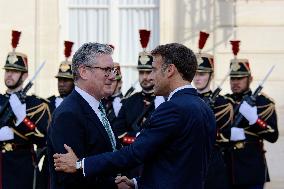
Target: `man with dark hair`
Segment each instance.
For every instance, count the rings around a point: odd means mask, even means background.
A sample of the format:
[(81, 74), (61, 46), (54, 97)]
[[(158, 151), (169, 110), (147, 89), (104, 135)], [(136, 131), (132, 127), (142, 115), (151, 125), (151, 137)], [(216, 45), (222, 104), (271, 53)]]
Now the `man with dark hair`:
[[(4, 77), (4, 81), (7, 88), (5, 95), (0, 95), (0, 148), (0, 189), (31, 189), (35, 186), (37, 167), (37, 157), (34, 149), (34, 145), (40, 148), (46, 145), (45, 135), (50, 121), (50, 113), (48, 105), (46, 101), (34, 95), (28, 95), (22, 99), (23, 95), (19, 94), (23, 92), (23, 84), (28, 76), (28, 60), (27, 55), (15, 51), (20, 37), (21, 32), (13, 31), (12, 34), (12, 41), (13, 51), (8, 54), (4, 68), (5, 72)], [(3, 107), (8, 101), (8, 107)]]
[(115, 151), (117, 145), (114, 134), (106, 117), (105, 111), (100, 100), (105, 97), (109, 96), (112, 92), (111, 85), (114, 79), (116, 72), (111, 55), (114, 50), (108, 45), (97, 43), (84, 43), (73, 56), (72, 65), (72, 69), (74, 77), (75, 88), (64, 100), (58, 108), (54, 111), (51, 125), (48, 131), (48, 138), (47, 142), (48, 146), (49, 165), (51, 173), (51, 189), (66, 189), (91, 188), (102, 189), (107, 188), (109, 189), (116, 188), (113, 177), (101, 174), (91, 177), (83, 177), (84, 172), (80, 172), (72, 174), (68, 173), (56, 173), (54, 170), (52, 154), (57, 153), (65, 153), (64, 144), (68, 144), (73, 148), (77, 155), (81, 158), (106, 152)]
[(262, 142), (265, 140), (273, 143), (277, 141), (279, 133), (277, 123), (277, 117), (274, 102), (268, 97), (262, 93), (258, 94), (255, 100), (254, 105), (247, 101), (247, 96), (251, 96), (252, 94), (250, 87), (252, 81), (252, 77), (249, 62), (247, 59), (237, 59), (240, 41), (231, 41), (235, 58), (231, 60), (230, 67), (230, 82), (232, 94), (226, 95), (232, 99), (233, 105), (237, 112), (235, 116), (236, 117), (240, 114), (244, 117), (239, 124), (232, 123), (230, 141), (231, 139), (232, 147), (230, 151), (229, 151), (227, 160), (230, 167), (232, 187), (234, 189), (263, 189), (265, 183), (270, 181), (265, 155), (264, 143)]
[[(208, 166), (209, 157), (215, 140), (215, 120), (214, 115), (208, 106), (198, 96), (197, 92), (190, 84), (195, 74), (197, 66), (196, 58), (194, 54), (190, 49), (183, 45), (175, 43), (160, 45), (151, 52), (154, 58), (153, 69), (150, 76), (153, 80), (154, 84), (154, 91), (155, 95), (168, 96), (168, 100), (160, 105), (154, 112), (147, 123), (148, 123), (137, 138), (135, 142), (113, 153), (106, 153), (81, 159), (77, 158), (71, 148), (65, 145), (68, 154), (54, 154), (55, 169), (58, 171), (71, 172), (77, 172), (82, 169), (86, 177), (103, 174), (111, 174), (123, 170), (131, 168), (140, 164), (144, 163), (144, 169), (138, 183), (139, 188), (171, 189), (175, 188), (202, 189)], [(76, 162), (84, 166), (76, 168)], [(127, 183), (133, 187), (133, 182), (125, 182)]]

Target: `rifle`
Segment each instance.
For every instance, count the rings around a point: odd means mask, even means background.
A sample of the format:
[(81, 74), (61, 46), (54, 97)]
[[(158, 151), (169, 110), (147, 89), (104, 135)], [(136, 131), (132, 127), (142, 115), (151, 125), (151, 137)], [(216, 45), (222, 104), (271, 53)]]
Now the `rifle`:
[(135, 81), (127, 91), (124, 96), (126, 98), (130, 96), (133, 92), (135, 89), (135, 87), (138, 82), (138, 81), (139, 80)]
[(205, 101), (207, 105), (211, 106), (209, 107), (214, 107), (214, 102), (215, 104), (216, 99), (220, 92), (221, 92), (222, 88), (221, 88), (224, 83), (229, 75), (230, 75), (230, 71), (229, 71), (222, 80), (220, 84), (218, 86), (212, 93), (206, 101)]
[[(0, 115), (1, 121), (0, 128), (4, 126), (13, 116), (14, 115), (12, 110), (10, 106), (9, 105), (9, 99), (7, 99), (4, 103), (2, 107), (0, 109)], [(45, 64), (46, 62), (45, 60), (39, 67), (36, 71), (34, 75), (30, 81), (28, 83), (23, 89), (22, 91), (16, 93), (17, 97), (18, 96), (22, 103), (24, 103), (26, 96), (27, 93), (33, 85), (33, 82)]]
[[(275, 66), (276, 65), (273, 65), (258, 86), (251, 96), (246, 95), (235, 109), (234, 112), (236, 113), (239, 109), (239, 108), (243, 101), (247, 101), (248, 104), (252, 106), (254, 106), (256, 101), (256, 99), (258, 95), (262, 90), (263, 89), (263, 85), (266, 81), (269, 76), (273, 70)], [(243, 118), (243, 116), (239, 111), (236, 116), (235, 120), (232, 125), (232, 127), (237, 127), (239, 125)]]

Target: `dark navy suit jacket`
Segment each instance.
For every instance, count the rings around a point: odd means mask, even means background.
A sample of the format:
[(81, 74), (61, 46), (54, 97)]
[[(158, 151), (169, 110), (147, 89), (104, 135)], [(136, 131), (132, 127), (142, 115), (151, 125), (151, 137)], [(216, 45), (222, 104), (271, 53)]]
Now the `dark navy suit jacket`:
[(73, 189), (81, 188), (83, 189), (94, 188), (98, 189), (103, 188), (115, 188), (114, 180), (109, 176), (105, 176), (101, 175), (87, 178), (84, 178), (82, 172), (78, 172), (74, 174), (58, 173), (54, 170), (52, 154), (57, 153), (67, 153), (63, 145), (65, 144), (70, 145), (80, 159), (84, 157), (112, 151), (112, 147), (106, 131), (105, 130), (99, 119), (88, 103), (82, 97), (79, 93), (74, 90), (62, 103), (54, 112), (51, 125), (48, 131), (48, 154), (51, 173), (51, 189)]
[(141, 177), (141, 182), (139, 182), (139, 189), (171, 189), (175, 188), (196, 189), (202, 189), (204, 186), (204, 182), (208, 166), (209, 157), (214, 143), (215, 143), (216, 129), (215, 117), (210, 108), (199, 98), (195, 89), (191, 88), (187, 88), (176, 92), (170, 100), (160, 105), (152, 115), (146, 127), (141, 133), (133, 144), (125, 147), (120, 150), (113, 153), (106, 153), (96, 156), (92, 156), (85, 159), (85, 172), (87, 177), (96, 175), (113, 173), (136, 166), (144, 162), (144, 170)]

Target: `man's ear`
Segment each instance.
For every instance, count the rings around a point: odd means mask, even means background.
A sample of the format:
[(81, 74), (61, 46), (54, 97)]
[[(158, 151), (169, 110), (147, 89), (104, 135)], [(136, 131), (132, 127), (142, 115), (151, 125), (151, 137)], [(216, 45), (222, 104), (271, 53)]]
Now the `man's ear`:
[(214, 79), (214, 73), (212, 72), (209, 79), (212, 80)]
[(253, 77), (251, 76), (249, 76), (249, 83), (251, 84), (253, 80)]
[(23, 83), (27, 78), (28, 77), (28, 73), (26, 71), (24, 74), (23, 72), (22, 79)]
[(81, 67), (80, 65), (78, 69), (80, 78), (84, 80), (88, 79), (87, 74), (88, 73), (86, 67), (85, 67), (81, 65)]
[(168, 77), (172, 77), (175, 73), (177, 70), (177, 69), (174, 64), (169, 64), (166, 71)]

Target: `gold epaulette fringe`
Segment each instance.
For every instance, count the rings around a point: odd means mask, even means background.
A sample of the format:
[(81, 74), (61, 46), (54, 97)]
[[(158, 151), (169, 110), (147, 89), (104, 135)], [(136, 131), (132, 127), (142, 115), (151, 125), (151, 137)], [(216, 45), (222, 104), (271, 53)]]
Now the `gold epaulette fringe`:
[[(36, 120), (35, 124), (37, 124), (41, 119), (46, 112), (48, 115), (48, 126), (51, 121), (51, 115), (48, 105), (46, 103), (42, 103), (29, 109), (27, 109), (27, 112), (29, 112), (27, 115), (28, 116), (31, 118), (33, 118), (36, 114), (41, 113), (41, 114), (37, 120)], [(33, 112), (30, 112), (31, 110)]]
[(233, 121), (233, 106), (229, 103), (219, 106), (215, 107), (215, 109), (221, 109), (222, 107), (222, 110), (217, 112), (216, 114), (215, 112), (216, 122), (217, 122), (221, 119), (226, 115), (229, 114), (229, 118), (226, 122), (226, 123), (221, 126), (220, 129), (224, 128), (226, 126)]
[(273, 103), (269, 103), (269, 104), (261, 106), (257, 106), (258, 109), (262, 109), (265, 108), (265, 110), (260, 113), (259, 114), (260, 117), (265, 121), (274, 113), (275, 109), (275, 105)]

